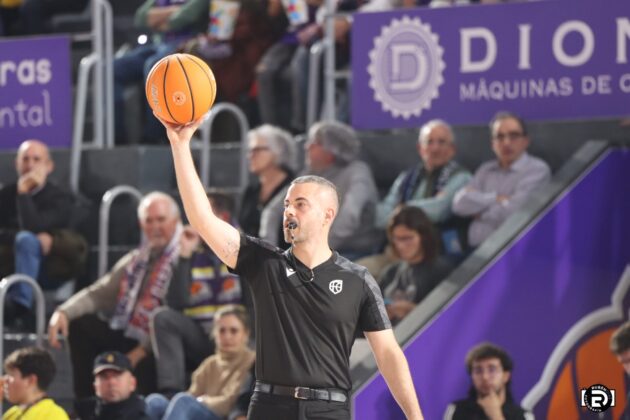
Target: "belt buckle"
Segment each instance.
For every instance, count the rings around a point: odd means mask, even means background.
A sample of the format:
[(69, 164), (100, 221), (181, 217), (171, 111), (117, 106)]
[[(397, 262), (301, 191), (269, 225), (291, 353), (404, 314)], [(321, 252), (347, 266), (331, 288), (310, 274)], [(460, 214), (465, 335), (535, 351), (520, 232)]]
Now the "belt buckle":
[[(294, 395), (293, 395), (295, 399), (307, 400), (310, 399), (310, 388), (302, 387), (295, 387), (294, 390)], [(306, 392), (306, 396), (303, 394), (301, 394), (301, 390)]]

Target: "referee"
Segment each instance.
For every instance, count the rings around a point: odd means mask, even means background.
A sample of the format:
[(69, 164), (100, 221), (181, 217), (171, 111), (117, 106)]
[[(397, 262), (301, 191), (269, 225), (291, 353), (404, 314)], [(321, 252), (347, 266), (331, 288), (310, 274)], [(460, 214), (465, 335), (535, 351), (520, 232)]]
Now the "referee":
[(220, 259), (235, 272), (244, 277), (249, 285), (254, 299), (256, 326), (256, 383), (249, 409), (248, 420), (288, 419), (350, 419), (349, 393), (351, 386), (348, 362), (356, 331), (363, 331), (371, 347), (379, 367), (393, 395), (408, 419), (423, 419), (406, 359), (394, 337), (378, 286), (366, 269), (349, 261), (328, 247), (328, 234), (338, 210), (338, 198), (335, 186), (325, 179), (315, 176), (301, 177), (293, 181), (286, 195), (283, 226), (286, 241), (293, 245), (285, 252), (261, 240), (244, 235), (214, 214), (195, 169), (189, 145), (191, 137), (200, 124), (201, 120), (186, 126), (176, 126), (164, 122), (171, 145), (178, 185), (189, 221)]

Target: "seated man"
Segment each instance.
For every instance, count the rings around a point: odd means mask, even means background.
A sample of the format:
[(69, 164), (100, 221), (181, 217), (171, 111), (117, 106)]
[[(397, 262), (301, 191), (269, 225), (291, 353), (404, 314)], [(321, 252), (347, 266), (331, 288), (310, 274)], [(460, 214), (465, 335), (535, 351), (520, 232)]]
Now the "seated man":
[(135, 369), (141, 393), (147, 394), (153, 389), (154, 361), (146, 357), (150, 352), (149, 323), (154, 311), (170, 301), (174, 282), (170, 282), (173, 272), (177, 271), (182, 227), (177, 203), (165, 193), (153, 192), (142, 198), (138, 208), (138, 220), (145, 239), (139, 247), (121, 258), (108, 273), (87, 288), (77, 293), (56, 309), (51, 318), (48, 332), (51, 345), (59, 348), (58, 333), (68, 337), (71, 353), (75, 394), (79, 407), (81, 401), (91, 396), (93, 391), (91, 369), (95, 356), (104, 351), (118, 350), (126, 353)]
[[(20, 145), (15, 162), (18, 178), (17, 182), (9, 184), (0, 189), (0, 278), (16, 272), (27, 275), (38, 281), (43, 287), (54, 286), (59, 280), (66, 280), (79, 274), (84, 264), (87, 253), (87, 244), (80, 235), (69, 229), (76, 221), (72, 220), (75, 197), (48, 179), (49, 174), (54, 170), (54, 163), (45, 144), (37, 140), (27, 140)], [(23, 318), (33, 304), (33, 292), (30, 286), (23, 283), (11, 287), (9, 298), (5, 303), (5, 314), (9, 323)]]
[[(182, 235), (178, 269), (173, 276), (173, 286), (178, 288), (179, 294), (172, 293), (173, 298), (169, 303), (170, 307), (164, 307), (156, 312), (150, 325), (152, 346), (156, 361), (157, 389), (161, 394), (172, 395), (187, 388), (188, 371), (196, 368), (203, 360), (214, 352), (215, 345), (212, 335), (215, 315), (223, 306), (242, 303), (242, 291), (240, 281), (236, 275), (229, 273), (227, 268), (207, 246), (200, 247), (200, 238), (195, 231), (187, 227)], [(211, 193), (209, 198), (215, 213), (225, 221), (231, 223), (232, 201), (223, 194)]]
[(92, 400), (93, 410), (87, 415), (80, 418), (84, 420), (150, 420), (146, 412), (146, 405), (143, 399), (135, 393), (137, 382), (131, 371), (132, 369), (131, 363), (125, 355), (116, 351), (109, 351), (98, 355), (94, 361), (93, 371), (94, 379), (94, 387), (96, 398)]
[(379, 236), (374, 226), (376, 204), (378, 199), (378, 193), (371, 169), (366, 163), (358, 160), (360, 144), (355, 132), (351, 127), (337, 122), (327, 121), (314, 124), (309, 131), (306, 145), (306, 167), (301, 175), (318, 175), (332, 182), (337, 188), (340, 198), (339, 210), (330, 232), (329, 241), (330, 247), (351, 260), (372, 253), (378, 244)]
[[(127, 143), (131, 140), (127, 135), (125, 120), (125, 100), (124, 91), (125, 87), (130, 85), (144, 83), (153, 65), (166, 56), (175, 52), (180, 44), (207, 28), (209, 2), (205, 0), (146, 0), (135, 13), (134, 25), (141, 30), (145, 30), (154, 34), (152, 41), (131, 50), (114, 60), (115, 137), (117, 143)], [(150, 107), (146, 106), (145, 120), (143, 126), (143, 143), (156, 143), (164, 137), (164, 131), (160, 123), (155, 118)]]
[(0, 404), (4, 395), (10, 403), (15, 404), (2, 416), (4, 420), (30, 419), (35, 420), (43, 419), (50, 420), (69, 420), (67, 413), (51, 399), (46, 397), (46, 391), (53, 380), (56, 372), (56, 367), (53, 359), (47, 351), (36, 347), (24, 347), (13, 352), (5, 359), (4, 364), (5, 375), (0, 378), (0, 384), (4, 390), (0, 395)]
[(490, 124), (492, 139), (492, 148), (498, 159), (483, 164), (476, 172), (473, 179), (466, 187), (456, 193), (453, 202), (453, 212), (458, 215), (475, 217), (469, 228), (468, 237), (469, 245), (475, 247), (479, 245), (499, 227), (504, 221), (524, 204), (532, 191), (549, 181), (551, 174), (549, 167), (545, 162), (528, 154), (529, 139), (524, 121), (514, 114), (502, 112), (496, 115)]
[(471, 349), (466, 356), (466, 367), (472, 381), (469, 397), (455, 402), (448, 407), (444, 417), (445, 420), (473, 420), (494, 419), (517, 420), (533, 419), (532, 415), (524, 410), (514, 402), (511, 392), (510, 386), (513, 363), (510, 357), (504, 349), (489, 343), (483, 343)]

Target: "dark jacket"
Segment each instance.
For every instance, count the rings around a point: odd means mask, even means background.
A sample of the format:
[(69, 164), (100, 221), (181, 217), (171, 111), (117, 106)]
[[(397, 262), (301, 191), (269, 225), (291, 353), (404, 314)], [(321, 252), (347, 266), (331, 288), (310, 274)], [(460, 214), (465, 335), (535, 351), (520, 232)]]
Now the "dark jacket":
[(150, 418), (146, 412), (146, 405), (144, 399), (136, 394), (132, 394), (127, 400), (115, 403), (103, 404), (101, 400), (97, 400), (94, 412), (94, 417), (88, 420), (150, 420)]
[[(449, 408), (449, 412), (453, 407), (452, 417), (445, 416), (445, 418), (449, 418), (453, 420), (487, 420), (488, 418), (480, 405), (473, 398), (468, 398), (468, 399), (456, 401)], [(527, 420), (526, 411), (512, 401), (507, 401), (503, 404), (502, 409), (503, 415), (506, 420)]]

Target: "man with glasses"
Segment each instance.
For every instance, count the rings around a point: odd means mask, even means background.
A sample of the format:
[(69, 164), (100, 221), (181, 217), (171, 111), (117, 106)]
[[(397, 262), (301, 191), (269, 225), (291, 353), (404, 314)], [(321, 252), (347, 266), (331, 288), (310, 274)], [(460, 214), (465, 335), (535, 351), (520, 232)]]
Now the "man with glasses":
[(524, 121), (513, 113), (500, 112), (490, 122), (492, 148), (497, 159), (481, 165), (468, 185), (456, 194), (453, 201), (453, 212), (458, 215), (475, 217), (468, 230), (468, 244), (474, 247), (479, 245), (499, 227), (506, 219), (523, 205), (532, 191), (549, 181), (551, 174), (549, 167), (544, 161), (528, 154), (527, 149), (530, 143)]
[(449, 405), (444, 416), (444, 420), (481, 420), (485, 419), (524, 420), (533, 419), (533, 416), (514, 402), (510, 387), (513, 363), (507, 352), (503, 349), (490, 343), (483, 343), (471, 348), (466, 357), (466, 367), (471, 379), (472, 383), (468, 398), (457, 401)]

